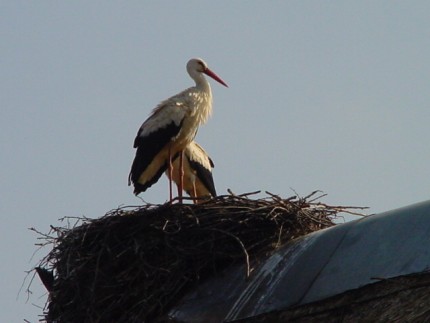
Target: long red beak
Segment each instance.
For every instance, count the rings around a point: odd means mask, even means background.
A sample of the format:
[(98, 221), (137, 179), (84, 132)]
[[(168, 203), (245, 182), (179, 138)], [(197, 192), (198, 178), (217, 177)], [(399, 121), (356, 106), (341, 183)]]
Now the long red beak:
[(204, 73), (212, 78), (226, 87), (228, 87), (228, 85), (218, 76), (212, 71), (208, 68), (207, 67), (205, 71), (202, 72)]

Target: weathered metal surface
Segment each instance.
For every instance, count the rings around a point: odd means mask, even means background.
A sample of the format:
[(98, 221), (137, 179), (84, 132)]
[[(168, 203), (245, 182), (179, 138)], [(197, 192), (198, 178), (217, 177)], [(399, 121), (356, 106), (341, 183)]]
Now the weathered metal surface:
[(430, 269), (430, 201), (428, 201), (343, 224), (305, 236), (288, 244), (269, 257), (261, 260), (249, 279), (245, 279), (245, 270), (243, 266), (231, 268), (220, 275), (203, 283), (183, 297), (169, 313), (169, 317), (186, 322), (216, 322), (231, 321), (277, 310), (283, 310), (293, 306), (301, 305), (324, 299), (331, 296), (375, 282), (381, 279), (422, 272)]

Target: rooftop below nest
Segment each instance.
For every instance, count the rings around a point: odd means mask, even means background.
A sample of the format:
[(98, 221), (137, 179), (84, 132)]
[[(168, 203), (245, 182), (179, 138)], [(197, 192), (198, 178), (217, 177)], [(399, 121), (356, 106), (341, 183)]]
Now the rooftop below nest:
[[(252, 318), (259, 317), (259, 322), (264, 320), (265, 314), (285, 311), (319, 301), (378, 282), (384, 282), (394, 277), (422, 273), (430, 269), (430, 201), (428, 201), (368, 217), (309, 234), (290, 242), (270, 256), (264, 257), (254, 269), (250, 278), (246, 280), (243, 276), (244, 266), (238, 266), (226, 269), (222, 274), (210, 279), (186, 294), (170, 311), (168, 316), (175, 321), (186, 322), (231, 322), (239, 320), (245, 322), (254, 322)], [(269, 322), (277, 322), (276, 316), (271, 315)], [(376, 293), (367, 291), (369, 297)], [(397, 308), (403, 304), (396, 304)]]

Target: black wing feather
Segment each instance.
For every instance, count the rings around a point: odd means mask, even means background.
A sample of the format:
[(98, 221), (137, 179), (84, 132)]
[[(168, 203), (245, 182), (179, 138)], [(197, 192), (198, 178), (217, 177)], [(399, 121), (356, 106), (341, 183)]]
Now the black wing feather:
[(143, 137), (139, 135), (143, 129), (139, 129), (138, 133), (134, 141), (134, 148), (137, 148), (136, 153), (129, 176), (129, 186), (132, 181), (135, 189), (134, 192), (136, 195), (144, 191), (156, 182), (167, 168), (167, 161), (162, 165), (153, 178), (152, 178), (146, 183), (137, 183), (141, 175), (164, 146), (168, 144), (180, 131), (182, 123), (178, 126), (175, 122), (172, 122), (166, 126)]
[[(199, 163), (195, 161), (188, 159), (189, 162), (191, 167), (192, 168), (196, 171), (196, 175), (213, 197), (217, 196), (214, 182), (212, 174), (212, 172), (203, 166)], [(211, 159), (209, 159), (212, 167), (213, 167), (213, 163)]]

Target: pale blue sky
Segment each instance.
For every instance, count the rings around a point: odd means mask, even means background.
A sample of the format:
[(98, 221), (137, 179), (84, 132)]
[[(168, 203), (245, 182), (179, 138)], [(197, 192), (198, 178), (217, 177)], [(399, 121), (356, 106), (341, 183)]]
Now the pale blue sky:
[[(322, 201), (329, 204), (370, 206), (370, 213), (381, 212), (428, 199), (430, 190), (430, 150), (429, 146), (430, 94), (430, 3), (426, 1), (161, 1), (13, 1), (0, 2), (1, 57), (0, 62), (1, 114), (1, 168), (0, 189), (2, 277), (0, 322), (36, 322), (41, 310), (31, 304), (43, 306), (46, 296), (37, 279), (33, 283), (33, 294), (26, 304), (26, 293), (17, 294), (25, 275), (49, 250), (42, 250), (31, 259), (38, 237), (26, 228), (32, 227), (47, 232), (50, 225), (60, 225), (58, 219), (65, 216), (99, 217), (120, 205), (138, 205), (142, 203), (127, 185), (127, 177), (134, 154), (132, 146), (136, 132), (151, 110), (160, 101), (192, 85), (184, 66), (190, 57), (202, 57), (217, 74), (230, 85), (228, 89), (211, 80), (214, 97), (214, 115), (200, 130), (196, 140), (209, 152), (215, 163), (214, 178), (218, 193), (224, 194), (228, 188), (238, 193), (264, 189), (288, 198), (294, 190), (303, 196), (318, 188), (328, 194)], [(168, 197), (168, 183), (164, 178), (141, 196), (148, 202), (163, 203)]]

